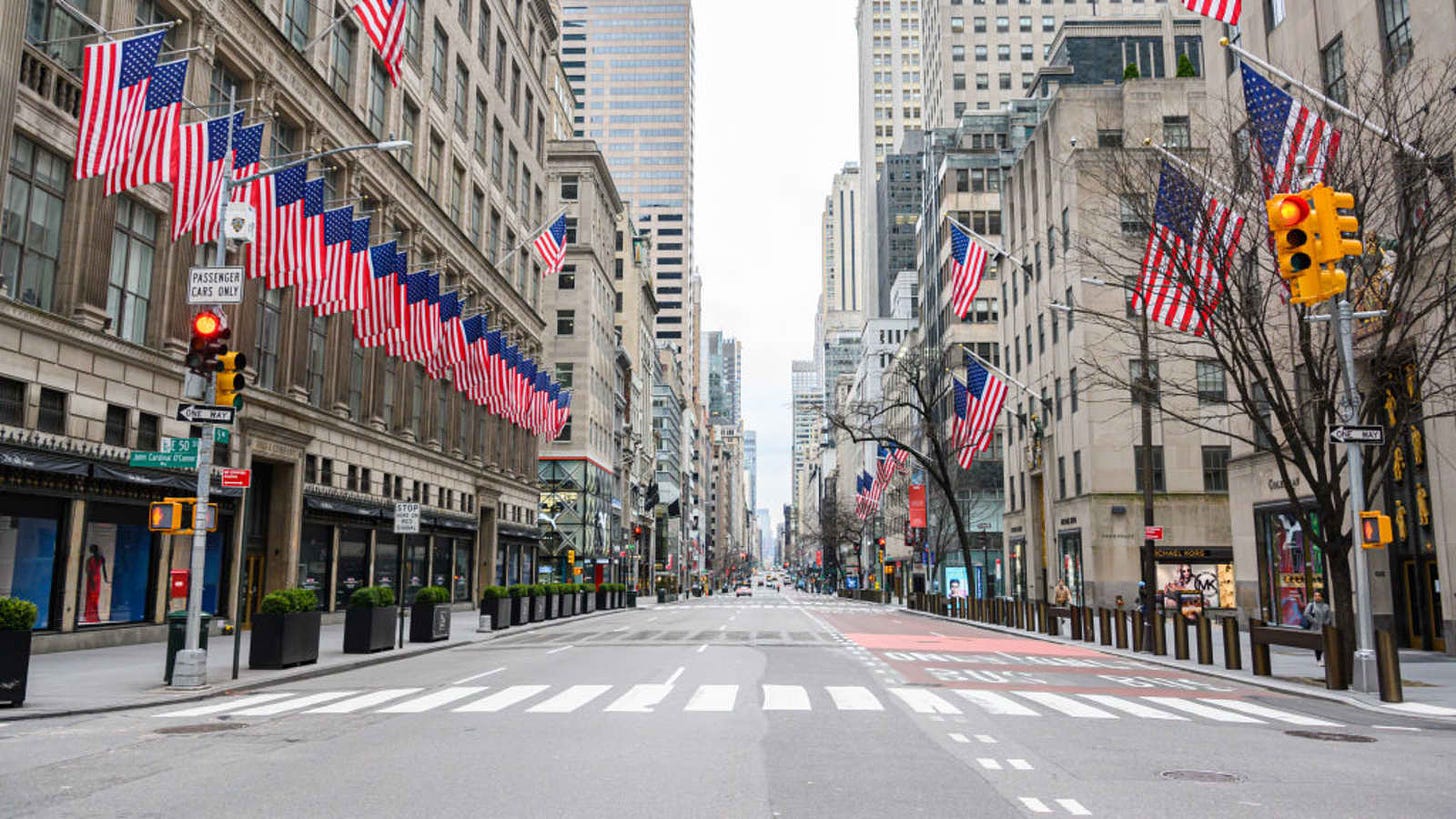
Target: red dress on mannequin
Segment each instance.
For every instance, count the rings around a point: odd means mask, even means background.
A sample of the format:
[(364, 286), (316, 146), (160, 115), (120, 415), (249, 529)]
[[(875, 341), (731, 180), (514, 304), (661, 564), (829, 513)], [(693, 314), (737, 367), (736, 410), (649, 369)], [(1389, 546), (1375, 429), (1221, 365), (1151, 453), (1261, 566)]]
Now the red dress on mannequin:
[(86, 562), (85, 566), (86, 582), (86, 597), (83, 618), (83, 622), (99, 622), (99, 598), (105, 561), (101, 556), (93, 554)]

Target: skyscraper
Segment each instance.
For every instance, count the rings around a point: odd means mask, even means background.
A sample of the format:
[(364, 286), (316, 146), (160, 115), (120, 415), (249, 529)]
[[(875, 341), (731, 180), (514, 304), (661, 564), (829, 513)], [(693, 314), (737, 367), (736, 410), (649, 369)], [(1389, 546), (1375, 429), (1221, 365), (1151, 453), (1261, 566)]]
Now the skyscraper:
[(857, 329), (863, 318), (864, 288), (860, 235), (856, 225), (859, 203), (859, 167), (854, 163), (848, 163), (835, 176), (822, 213), (822, 290), (826, 332), (838, 329)]
[(716, 330), (703, 333), (704, 369), (706, 379), (707, 401), (710, 423), (717, 425), (731, 425), (741, 422), (741, 353), (739, 344), (736, 339)]

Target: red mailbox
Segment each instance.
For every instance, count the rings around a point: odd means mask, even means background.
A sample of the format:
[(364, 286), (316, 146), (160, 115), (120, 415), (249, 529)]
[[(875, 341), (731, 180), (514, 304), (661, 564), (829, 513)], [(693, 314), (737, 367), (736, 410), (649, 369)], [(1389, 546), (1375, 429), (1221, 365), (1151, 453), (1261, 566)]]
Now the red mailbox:
[(170, 595), (172, 599), (187, 598), (189, 594), (189, 581), (190, 571), (186, 569), (172, 569), (170, 572)]

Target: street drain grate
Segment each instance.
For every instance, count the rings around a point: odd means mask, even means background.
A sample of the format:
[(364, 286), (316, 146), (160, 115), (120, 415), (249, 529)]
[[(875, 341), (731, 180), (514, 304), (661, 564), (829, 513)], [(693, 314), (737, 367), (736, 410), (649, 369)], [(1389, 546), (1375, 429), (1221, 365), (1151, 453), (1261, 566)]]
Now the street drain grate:
[(1376, 738), (1362, 735), (1331, 732), (1302, 730), (1290, 730), (1285, 732), (1287, 735), (1323, 741), (1361, 743), (1370, 743), (1377, 742)]
[(1207, 783), (1234, 783), (1243, 781), (1244, 777), (1233, 773), (1199, 770), (1169, 770), (1160, 773), (1160, 777), (1168, 780)]
[(219, 732), (244, 728), (248, 726), (242, 723), (222, 722), (217, 722), (164, 727), (156, 730), (156, 734), (199, 734)]

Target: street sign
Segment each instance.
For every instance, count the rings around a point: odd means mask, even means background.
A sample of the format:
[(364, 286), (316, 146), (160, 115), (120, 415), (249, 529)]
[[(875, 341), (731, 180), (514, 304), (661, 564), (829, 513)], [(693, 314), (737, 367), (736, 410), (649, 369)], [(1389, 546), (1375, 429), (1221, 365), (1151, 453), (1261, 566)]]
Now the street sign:
[(176, 414), (176, 420), (195, 423), (234, 424), (236, 410), (232, 407), (206, 404), (180, 404)]
[(241, 304), (244, 275), (242, 267), (192, 267), (189, 272), (189, 282), (187, 303), (191, 305)]
[(180, 455), (183, 454), (190, 454), (195, 456), (198, 451), (199, 440), (195, 438), (180, 438), (164, 437), (161, 442), (160, 452)]
[(420, 522), (420, 504), (416, 502), (396, 502), (395, 507), (394, 523), (393, 530), (395, 534), (418, 534)]
[(1164, 536), (1164, 527), (1160, 526), (1145, 526), (1145, 540), (1161, 541)]
[(1378, 445), (1383, 443), (1384, 439), (1383, 428), (1377, 425), (1351, 425), (1347, 424), (1333, 427), (1330, 431), (1329, 436), (1330, 443), (1356, 443)]
[(251, 483), (251, 469), (244, 469), (224, 468), (220, 470), (220, 486), (228, 488), (249, 488)]
[(230, 444), (231, 440), (231, 431), (223, 427), (214, 427), (213, 432), (213, 439), (215, 444), (226, 446)]
[(135, 451), (129, 454), (128, 465), (134, 467), (182, 469), (197, 469), (198, 456), (196, 452), (177, 452)]

